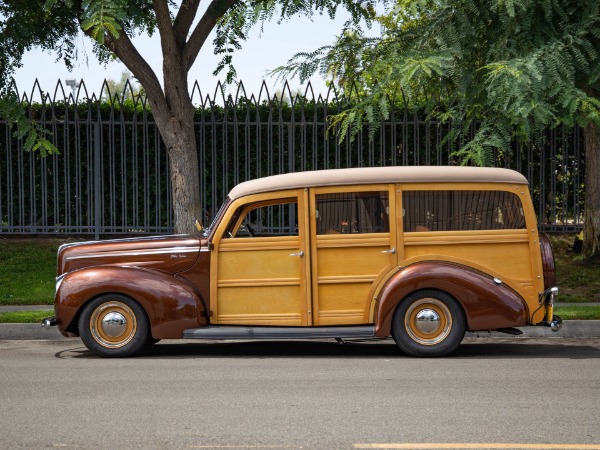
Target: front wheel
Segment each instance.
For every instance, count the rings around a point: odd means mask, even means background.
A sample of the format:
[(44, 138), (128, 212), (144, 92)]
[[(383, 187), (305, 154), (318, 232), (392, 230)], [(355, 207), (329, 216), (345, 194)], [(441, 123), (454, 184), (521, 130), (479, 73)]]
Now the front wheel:
[(464, 313), (459, 303), (446, 293), (435, 290), (424, 290), (413, 293), (400, 302), (394, 313), (392, 325), (392, 335), (399, 348), (405, 353), (415, 356), (441, 356), (448, 355), (456, 349), (463, 339), (466, 329), (466, 321)]
[(121, 357), (133, 355), (146, 345), (150, 336), (148, 320), (144, 310), (138, 303), (126, 296), (115, 294), (109, 294), (95, 299), (86, 306), (79, 320), (79, 328), (81, 339), (88, 349), (101, 357)]

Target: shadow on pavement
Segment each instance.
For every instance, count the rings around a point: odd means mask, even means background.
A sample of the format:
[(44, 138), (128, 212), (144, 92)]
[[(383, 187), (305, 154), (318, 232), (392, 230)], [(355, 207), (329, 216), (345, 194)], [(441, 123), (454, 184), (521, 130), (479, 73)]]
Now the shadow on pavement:
[[(362, 358), (412, 358), (401, 353), (392, 340), (368, 342), (347, 342), (341, 345), (336, 342), (308, 341), (294, 342), (284, 341), (224, 342), (198, 343), (187, 341), (164, 341), (144, 349), (137, 357), (142, 358), (304, 358), (326, 358), (339, 357)], [(455, 353), (447, 358), (489, 358), (493, 359), (504, 358), (529, 358), (600, 359), (600, 339), (562, 339), (558, 340), (540, 339), (479, 339), (465, 340)], [(95, 358), (93, 354), (83, 347), (68, 350), (70, 357)], [(65, 352), (60, 352), (55, 356), (62, 357)]]

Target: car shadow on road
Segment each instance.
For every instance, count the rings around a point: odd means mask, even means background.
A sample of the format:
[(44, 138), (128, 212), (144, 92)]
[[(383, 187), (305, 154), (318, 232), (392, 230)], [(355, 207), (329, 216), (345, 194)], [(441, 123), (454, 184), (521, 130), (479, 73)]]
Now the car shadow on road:
[[(164, 341), (143, 350), (138, 357), (145, 358), (192, 358), (196, 357), (209, 358), (320, 358), (342, 357), (363, 358), (388, 358), (392, 357), (411, 358), (399, 350), (391, 339), (367, 342), (346, 341), (343, 345), (333, 341), (262, 341), (198, 343), (190, 342)], [(600, 340), (570, 339), (555, 340), (551, 339), (494, 339), (478, 338), (465, 340), (450, 358), (533, 358), (600, 359)]]

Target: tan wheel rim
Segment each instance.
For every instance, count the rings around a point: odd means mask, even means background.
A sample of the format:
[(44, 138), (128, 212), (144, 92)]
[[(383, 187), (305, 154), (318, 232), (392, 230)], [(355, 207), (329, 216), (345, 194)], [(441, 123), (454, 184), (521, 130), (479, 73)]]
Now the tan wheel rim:
[(443, 341), (449, 334), (452, 328), (452, 316), (447, 306), (439, 300), (434, 298), (424, 298), (413, 303), (408, 309), (405, 315), (405, 328), (409, 336), (416, 342), (423, 345), (434, 345)]
[(101, 305), (95, 309), (90, 318), (90, 328), (93, 338), (102, 346), (108, 348), (119, 348), (124, 346), (130, 342), (136, 334), (137, 326), (137, 322), (134, 311), (126, 304), (118, 301), (110, 301)]

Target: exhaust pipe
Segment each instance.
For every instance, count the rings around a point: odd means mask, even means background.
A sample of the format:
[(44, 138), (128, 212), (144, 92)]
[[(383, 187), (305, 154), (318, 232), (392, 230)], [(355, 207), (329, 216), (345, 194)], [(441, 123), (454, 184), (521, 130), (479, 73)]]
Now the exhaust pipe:
[(50, 329), (52, 327), (57, 325), (57, 321), (55, 317), (50, 317), (42, 319), (41, 324), (42, 328), (46, 330)]

